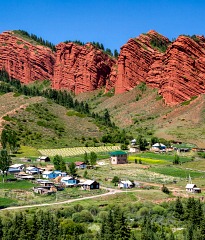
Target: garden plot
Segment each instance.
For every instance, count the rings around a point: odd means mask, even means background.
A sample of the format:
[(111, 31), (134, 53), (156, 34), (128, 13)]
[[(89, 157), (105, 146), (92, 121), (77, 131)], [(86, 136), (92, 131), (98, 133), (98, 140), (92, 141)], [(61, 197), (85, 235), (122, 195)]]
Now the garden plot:
[(60, 155), (64, 157), (67, 156), (74, 156), (78, 155), (83, 154), (86, 152), (88, 153), (93, 152), (97, 153), (98, 152), (108, 152), (118, 150), (120, 149), (120, 146), (101, 146), (99, 147), (78, 147), (70, 148), (52, 149), (40, 149), (38, 150), (42, 155), (51, 156), (51, 157), (56, 155)]

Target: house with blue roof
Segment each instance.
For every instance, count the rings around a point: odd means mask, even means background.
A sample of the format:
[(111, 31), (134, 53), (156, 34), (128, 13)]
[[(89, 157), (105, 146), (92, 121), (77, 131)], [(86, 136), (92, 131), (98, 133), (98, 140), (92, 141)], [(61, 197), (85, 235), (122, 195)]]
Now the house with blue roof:
[(74, 186), (78, 184), (79, 182), (79, 180), (72, 177), (66, 176), (68, 177), (62, 177), (61, 179), (61, 183), (62, 183), (67, 186)]
[(48, 179), (54, 179), (59, 176), (64, 177), (67, 175), (65, 172), (62, 172), (57, 170), (55, 171), (45, 171), (42, 173), (42, 177)]

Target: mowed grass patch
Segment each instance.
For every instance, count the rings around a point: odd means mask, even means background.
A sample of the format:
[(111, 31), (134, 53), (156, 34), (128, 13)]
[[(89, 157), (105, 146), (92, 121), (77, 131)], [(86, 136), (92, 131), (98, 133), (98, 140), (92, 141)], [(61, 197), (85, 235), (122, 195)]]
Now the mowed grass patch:
[(188, 168), (194, 169), (195, 171), (195, 169), (198, 170), (205, 171), (205, 160), (195, 160), (197, 161), (188, 162), (183, 164), (183, 167)]
[(164, 193), (159, 189), (159, 190), (152, 189), (148, 190), (141, 190), (141, 189), (135, 192), (136, 196), (137, 197), (141, 200), (152, 201), (157, 201), (165, 199), (170, 198), (170, 195), (168, 195)]
[(10, 206), (17, 203), (17, 201), (9, 198), (0, 198), (0, 209)]
[(157, 173), (174, 177), (184, 178), (188, 178), (189, 176), (189, 175), (193, 178), (197, 178), (205, 176), (205, 174), (200, 172), (188, 170), (189, 169), (184, 169), (173, 166), (169, 166), (165, 167), (153, 167), (148, 170)]
[(28, 181), (20, 180), (21, 181), (8, 182), (4, 182), (3, 184), (2, 180), (0, 184), (0, 189), (13, 189), (26, 190), (30, 189), (35, 186), (36, 186), (36, 184), (32, 184), (34, 183)]
[[(69, 157), (63, 157), (63, 158), (66, 163), (71, 162), (75, 162), (82, 161), (83, 163), (84, 159), (84, 154), (81, 154), (81, 155)], [(111, 156), (107, 153), (103, 152), (104, 153), (99, 152), (98, 154), (97, 152), (97, 161), (100, 160), (107, 159)], [(89, 161), (89, 157), (90, 157), (88, 153), (88, 159)], [(53, 160), (54, 157), (50, 158)]]
[(140, 162), (141, 160), (142, 164), (157, 164), (161, 165), (165, 164), (164, 165), (168, 163), (166, 160), (155, 159), (140, 157), (129, 156), (128, 159), (128, 161), (133, 162), (135, 162), (136, 159), (139, 164), (139, 160)]

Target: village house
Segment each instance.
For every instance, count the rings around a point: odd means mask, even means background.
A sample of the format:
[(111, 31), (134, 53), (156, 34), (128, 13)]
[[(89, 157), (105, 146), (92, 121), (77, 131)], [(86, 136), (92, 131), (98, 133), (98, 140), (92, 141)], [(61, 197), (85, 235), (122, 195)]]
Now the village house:
[(47, 156), (41, 156), (37, 158), (36, 161), (41, 162), (50, 162), (50, 158)]
[(39, 179), (38, 178), (37, 183), (41, 184), (39, 185), (41, 186), (33, 187), (33, 191), (36, 193), (41, 194), (51, 194), (56, 192), (57, 190), (57, 189), (53, 182), (48, 181), (50, 180), (45, 180)]
[(100, 188), (100, 184), (97, 182), (93, 180), (86, 180), (85, 182), (81, 183), (78, 184), (82, 186), (80, 187), (84, 190), (90, 190), (99, 189)]
[(41, 173), (41, 170), (38, 168), (34, 166), (31, 166), (26, 168), (26, 173), (34, 175), (34, 174), (38, 174)]
[(131, 181), (127, 180), (125, 181), (121, 181), (118, 183), (118, 187), (121, 188), (130, 188), (134, 187), (134, 185)]
[(111, 164), (126, 164), (128, 162), (127, 159), (127, 153), (123, 151), (113, 151), (115, 152), (111, 152), (110, 155), (111, 157), (110, 158)]
[(13, 173), (11, 174), (18, 173), (24, 170), (25, 166), (24, 164), (14, 164), (10, 166), (9, 165), (8, 173)]
[(15, 174), (15, 177), (19, 180), (35, 180), (35, 177), (28, 174), (24, 172), (20, 172), (17, 174)]
[(79, 182), (79, 180), (69, 176), (65, 177), (62, 177), (61, 179), (61, 183), (62, 183), (66, 186), (76, 186)]
[(67, 175), (65, 172), (61, 172), (61, 171), (56, 170), (54, 171), (45, 171), (42, 173), (42, 177), (48, 179), (54, 179), (59, 176), (64, 177)]
[(186, 191), (192, 193), (201, 193), (201, 189), (200, 188), (196, 188), (198, 187), (194, 184), (188, 183), (186, 186)]
[(166, 151), (166, 146), (164, 144), (160, 143), (155, 143), (155, 145), (154, 143), (150, 149), (150, 151), (161, 152)]
[(137, 146), (130, 146), (129, 151), (131, 153), (135, 153), (139, 152), (139, 147)]
[(76, 168), (79, 169), (85, 169), (86, 168), (86, 164), (83, 162), (75, 162)]

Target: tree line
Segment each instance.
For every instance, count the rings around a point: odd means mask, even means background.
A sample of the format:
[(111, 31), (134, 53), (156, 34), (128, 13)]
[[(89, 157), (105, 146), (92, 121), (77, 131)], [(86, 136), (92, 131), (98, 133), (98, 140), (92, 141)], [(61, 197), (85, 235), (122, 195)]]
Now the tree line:
[[(93, 204), (85, 206), (78, 204), (71, 206), (63, 207), (50, 210), (28, 210), (25, 212), (8, 212), (4, 215), (2, 212), (0, 219), (0, 239), (5, 240), (30, 240), (34, 239), (41, 240), (54, 239), (59, 240), (63, 239), (80, 240), (86, 240), (90, 239), (101, 240), (119, 239), (128, 240), (205, 240), (205, 221), (204, 206), (198, 199), (190, 198), (182, 200), (178, 197), (175, 201), (167, 203), (162, 203), (158, 205), (151, 203), (146, 203), (138, 202), (118, 204), (115, 203), (103, 206)], [(94, 231), (90, 231), (89, 229), (93, 222), (98, 228)], [(175, 230), (179, 228), (181, 230)]]
[(23, 30), (14, 30), (13, 32), (18, 34), (22, 36), (33, 40), (41, 45), (43, 45), (50, 48), (52, 51), (56, 51), (55, 45), (48, 41), (43, 39), (42, 37), (38, 37), (37, 35), (33, 34), (29, 34), (27, 31)]

